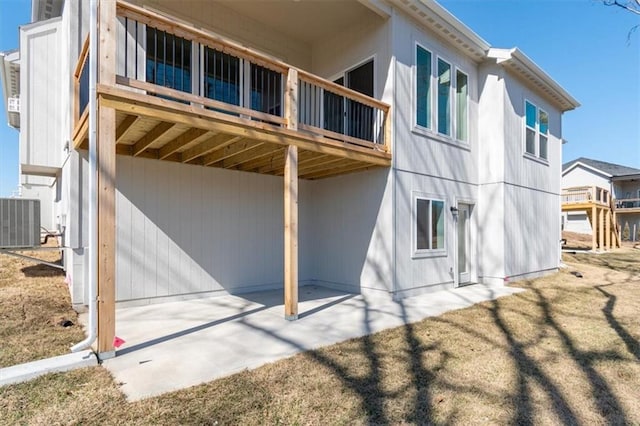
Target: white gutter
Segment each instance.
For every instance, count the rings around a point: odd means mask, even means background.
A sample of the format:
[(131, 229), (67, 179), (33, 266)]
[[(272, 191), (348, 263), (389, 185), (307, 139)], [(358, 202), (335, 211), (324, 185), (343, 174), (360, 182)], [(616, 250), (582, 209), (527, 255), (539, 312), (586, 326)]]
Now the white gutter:
[(90, 0), (89, 63), (89, 127), (88, 131), (89, 145), (89, 174), (88, 178), (89, 208), (89, 242), (88, 246), (89, 266), (88, 280), (89, 318), (88, 326), (89, 333), (86, 339), (78, 343), (71, 348), (72, 353), (89, 347), (97, 339), (97, 270), (98, 264), (97, 241), (98, 237), (97, 228), (98, 201), (97, 194), (97, 136), (96, 132), (97, 122), (97, 96), (96, 92), (98, 68), (97, 63), (98, 52), (97, 33), (97, 0)]

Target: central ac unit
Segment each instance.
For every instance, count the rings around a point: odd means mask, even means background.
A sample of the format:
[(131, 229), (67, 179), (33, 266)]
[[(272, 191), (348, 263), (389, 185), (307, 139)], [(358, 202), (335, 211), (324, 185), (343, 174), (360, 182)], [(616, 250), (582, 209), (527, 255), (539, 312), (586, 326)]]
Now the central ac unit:
[(24, 248), (37, 247), (41, 245), (40, 234), (40, 200), (13, 198), (0, 198), (0, 248)]

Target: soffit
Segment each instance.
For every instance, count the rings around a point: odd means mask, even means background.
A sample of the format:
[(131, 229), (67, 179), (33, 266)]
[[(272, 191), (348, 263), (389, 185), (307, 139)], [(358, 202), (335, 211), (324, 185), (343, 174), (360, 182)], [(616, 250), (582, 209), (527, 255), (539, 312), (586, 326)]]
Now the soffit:
[(318, 40), (342, 31), (355, 23), (360, 22), (365, 15), (379, 16), (357, 1), (331, 0), (307, 0), (293, 1), (253, 0), (240, 1), (234, 0), (220, 0), (219, 3), (230, 9), (257, 21), (289, 37), (310, 44)]

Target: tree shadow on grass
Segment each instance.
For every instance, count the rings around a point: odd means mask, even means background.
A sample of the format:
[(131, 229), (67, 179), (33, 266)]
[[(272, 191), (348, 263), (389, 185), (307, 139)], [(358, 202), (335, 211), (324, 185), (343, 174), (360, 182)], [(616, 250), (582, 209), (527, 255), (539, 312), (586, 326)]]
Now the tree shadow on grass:
[(618, 335), (625, 345), (627, 349), (636, 359), (640, 361), (640, 342), (633, 337), (620, 323), (614, 316), (613, 311), (618, 297), (604, 290), (603, 288), (614, 284), (608, 284), (594, 287), (608, 299), (602, 310), (610, 326)]

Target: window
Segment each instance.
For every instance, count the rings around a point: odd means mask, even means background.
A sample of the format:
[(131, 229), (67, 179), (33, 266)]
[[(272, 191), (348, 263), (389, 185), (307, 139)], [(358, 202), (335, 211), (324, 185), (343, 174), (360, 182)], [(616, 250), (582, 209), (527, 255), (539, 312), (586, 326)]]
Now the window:
[(415, 99), (415, 123), (417, 132), (424, 133), (423, 129), (428, 129), (448, 138), (464, 142), (469, 142), (469, 76), (440, 57), (434, 58), (431, 52), (416, 44), (416, 52)]
[(445, 240), (444, 230), (445, 226), (444, 201), (421, 198), (416, 198), (415, 213), (415, 245), (416, 251), (433, 250), (441, 250), (445, 248), (444, 244)]
[(146, 34), (147, 39), (146, 66), (146, 78), (147, 82), (166, 87), (190, 93), (192, 92), (191, 73), (191, 54), (192, 42), (188, 40), (167, 33), (151, 27), (147, 27)]
[(548, 140), (549, 118), (547, 113), (543, 110), (537, 107), (529, 101), (525, 101), (525, 153), (536, 156), (547, 161), (548, 157)]
[(431, 53), (417, 45), (416, 58), (417, 65), (416, 86), (416, 115), (417, 125), (427, 128), (431, 128), (431, 80), (432, 66)]
[(438, 58), (438, 66), (437, 70), (438, 74), (438, 102), (437, 100), (438, 133), (445, 135), (450, 135), (451, 133), (451, 66), (440, 58)]
[(526, 109), (526, 134), (525, 151), (530, 154), (535, 155), (535, 148), (536, 124), (536, 107), (532, 104), (527, 101), (525, 109)]
[(540, 109), (539, 112), (539, 156), (544, 159), (548, 159), (548, 150), (547, 146), (548, 142), (548, 114), (544, 111)]
[(468, 141), (468, 79), (467, 75), (456, 69), (456, 139), (463, 141)]

